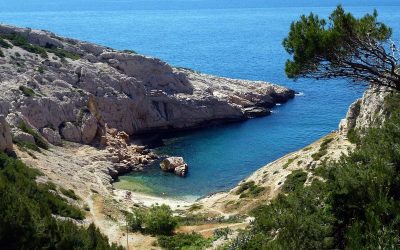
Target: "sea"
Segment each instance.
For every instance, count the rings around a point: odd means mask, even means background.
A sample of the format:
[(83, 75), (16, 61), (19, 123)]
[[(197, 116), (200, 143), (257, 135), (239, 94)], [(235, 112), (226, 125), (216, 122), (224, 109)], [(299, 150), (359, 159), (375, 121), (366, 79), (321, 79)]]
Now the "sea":
[(226, 77), (266, 81), (289, 87), (298, 92), (294, 99), (273, 109), (271, 115), (238, 123), (219, 125), (187, 132), (168, 135), (164, 140), (164, 145), (155, 149), (158, 153), (183, 157), (189, 166), (189, 175), (184, 178), (161, 172), (157, 161), (144, 171), (122, 176), (116, 187), (157, 195), (187, 200), (194, 200), (200, 197), (231, 188), (259, 168), (290, 152), (298, 150), (336, 129), (341, 119), (345, 117), (349, 105), (361, 96), (367, 86), (342, 80), (327, 81), (307, 79), (292, 80), (285, 77), (284, 64), (289, 57), (282, 45), (282, 40), (287, 36), (290, 24), (304, 14), (314, 13), (326, 19), (338, 3), (358, 17), (377, 9), (380, 20), (393, 28), (393, 41), (400, 41), (400, 1), (388, 0), (347, 0), (341, 1), (309, 0), (152, 0), (0, 0), (0, 22), (25, 27), (49, 30), (59, 35), (88, 41), (119, 49), (130, 49), (142, 54), (160, 58), (172, 65), (190, 68), (205, 73)]

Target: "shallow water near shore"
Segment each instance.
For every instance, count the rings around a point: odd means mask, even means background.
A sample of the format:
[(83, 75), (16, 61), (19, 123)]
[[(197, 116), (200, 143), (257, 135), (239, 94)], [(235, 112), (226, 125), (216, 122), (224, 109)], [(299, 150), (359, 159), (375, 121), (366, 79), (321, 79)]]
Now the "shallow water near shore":
[[(295, 99), (274, 108), (272, 115), (239, 123), (215, 126), (184, 133), (176, 134), (171, 138), (164, 139), (165, 146), (156, 148), (157, 153), (177, 156), (183, 156), (190, 168), (188, 176), (184, 178), (160, 171), (157, 161), (144, 172), (122, 176), (117, 186), (154, 195), (177, 197), (191, 200), (210, 193), (229, 189), (260, 167), (288, 153), (301, 148), (333, 130), (337, 129), (339, 121), (344, 117), (349, 106), (355, 99), (360, 97), (365, 87), (341, 81), (325, 81), (301, 80), (294, 82), (286, 78), (284, 72), (284, 64), (288, 57), (281, 44), (288, 31), (290, 23), (302, 14), (312, 11), (326, 17), (333, 9), (336, 4), (331, 1), (321, 1), (322, 7), (315, 7), (312, 1), (296, 1), (295, 6), (287, 1), (245, 1), (249, 6), (243, 6), (242, 1), (224, 1), (226, 9), (209, 1), (185, 1), (171, 0), (169, 5), (160, 5), (155, 1), (150, 1), (145, 4), (141, 1), (100, 0), (96, 2), (71, 0), (68, 4), (64, 0), (59, 6), (53, 1), (46, 0), (29, 2), (17, 0), (4, 6), (0, 5), (0, 22), (49, 30), (61, 35), (89, 41), (120, 49), (131, 49), (143, 54), (159, 57), (173, 65), (187, 67), (206, 73), (235, 78), (269, 81), (289, 87), (299, 92)], [(394, 39), (398, 41), (400, 29), (400, 7), (398, 1), (368, 1), (368, 5), (361, 1), (342, 1), (345, 8), (359, 16), (376, 8), (382, 20), (394, 29)]]

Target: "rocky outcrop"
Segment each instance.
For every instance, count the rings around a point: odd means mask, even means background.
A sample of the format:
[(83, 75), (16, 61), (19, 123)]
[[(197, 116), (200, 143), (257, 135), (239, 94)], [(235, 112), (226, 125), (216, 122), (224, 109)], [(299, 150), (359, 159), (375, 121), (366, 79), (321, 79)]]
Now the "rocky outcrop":
[(163, 171), (168, 172), (172, 172), (179, 176), (183, 177), (187, 174), (188, 170), (188, 166), (182, 157), (169, 157), (165, 159), (160, 163), (160, 167)]
[(385, 120), (386, 116), (385, 101), (385, 97), (392, 93), (387, 88), (381, 87), (376, 87), (374, 88), (370, 88), (365, 91), (362, 98), (358, 99), (354, 103), (350, 105), (349, 109), (345, 118), (341, 120), (339, 126), (339, 130), (340, 134), (346, 136), (349, 130), (353, 129), (360, 130), (364, 130), (369, 127), (374, 126), (378, 126), (382, 125)]
[(4, 116), (0, 115), (0, 151), (12, 151), (13, 149), (12, 139), (11, 132), (9, 125), (6, 120)]
[(109, 154), (107, 160), (111, 163), (108, 169), (110, 175), (115, 179), (120, 175), (129, 172), (133, 170), (141, 170), (146, 165), (157, 159), (157, 155), (147, 150), (142, 146), (133, 145), (129, 144), (129, 135), (126, 133), (113, 128), (109, 128), (106, 124), (104, 129), (105, 133), (101, 137), (100, 141), (101, 145)]
[(50, 143), (57, 146), (61, 146), (62, 144), (62, 140), (60, 134), (56, 131), (50, 128), (44, 128), (42, 131), (42, 133), (45, 139)]
[[(4, 115), (19, 113), (24, 120), (41, 133), (52, 143), (60, 144), (59, 136), (66, 140), (88, 144), (92, 143), (102, 126), (107, 123), (111, 127), (131, 135), (163, 130), (179, 130), (209, 125), (214, 122), (236, 121), (269, 114), (271, 109), (276, 103), (284, 102), (294, 97), (294, 91), (269, 83), (230, 79), (198, 73), (191, 70), (173, 67), (158, 59), (132, 53), (117, 51), (106, 47), (71, 39), (59, 37), (50, 32), (19, 28), (0, 24), (0, 34), (17, 34), (26, 38), (28, 42), (42, 49), (42, 53), (37, 54), (27, 51), (23, 47), (1, 48), (4, 56), (0, 61), (0, 113)], [(12, 44), (12, 38), (7, 37), (8, 43)]]

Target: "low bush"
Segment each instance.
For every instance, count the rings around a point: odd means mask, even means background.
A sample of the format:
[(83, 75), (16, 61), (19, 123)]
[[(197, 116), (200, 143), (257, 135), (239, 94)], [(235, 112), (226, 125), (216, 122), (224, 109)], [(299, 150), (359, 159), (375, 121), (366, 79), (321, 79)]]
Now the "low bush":
[(240, 194), (240, 198), (255, 197), (256, 197), (265, 190), (265, 189), (266, 188), (257, 186), (254, 181), (250, 181), (241, 184), (236, 192), (237, 196), (238, 195)]
[(138, 209), (134, 209), (133, 213), (127, 215), (127, 219), (129, 227), (132, 231), (140, 231), (144, 233), (155, 235), (172, 235), (176, 227), (178, 222), (177, 218), (173, 216), (172, 211), (169, 206), (165, 205), (159, 206), (153, 206), (148, 210), (146, 211)]
[(158, 245), (164, 249), (171, 250), (201, 250), (211, 246), (212, 239), (206, 239), (199, 234), (195, 233), (187, 234), (180, 233), (173, 236), (159, 236), (158, 239)]
[(74, 60), (76, 60), (80, 59), (80, 55), (72, 52), (67, 51), (64, 49), (57, 47), (51, 46), (49, 46), (46, 48), (47, 52), (55, 54), (58, 57), (62, 59), (67, 58)]
[(307, 179), (307, 173), (302, 170), (296, 170), (291, 173), (291, 174), (287, 176), (286, 180), (283, 185), (281, 189), (285, 192), (289, 192), (293, 191), (298, 188), (303, 186), (305, 182)]
[(19, 85), (19, 90), (27, 97), (31, 97), (35, 96), (35, 93), (33, 89), (26, 87), (21, 85), (20, 87)]

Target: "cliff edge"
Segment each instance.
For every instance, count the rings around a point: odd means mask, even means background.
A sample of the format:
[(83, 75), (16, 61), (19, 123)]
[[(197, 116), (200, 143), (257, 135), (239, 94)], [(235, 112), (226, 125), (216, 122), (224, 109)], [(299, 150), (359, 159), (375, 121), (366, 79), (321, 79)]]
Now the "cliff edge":
[(187, 69), (173, 67), (158, 59), (137, 54), (131, 51), (120, 51), (94, 44), (57, 36), (51, 32), (0, 25), (0, 47), (1, 51), (0, 64), (0, 114), (7, 116), (7, 120), (14, 129), (18, 131), (18, 124), (22, 121), (40, 132), (51, 143), (60, 145), (61, 139), (87, 144), (93, 141), (99, 128), (98, 123), (104, 124), (130, 135), (165, 130), (180, 130), (207, 125), (211, 122), (234, 121), (270, 114), (270, 108), (277, 103), (285, 102), (294, 97), (294, 91), (269, 83), (230, 79), (203, 74)]

